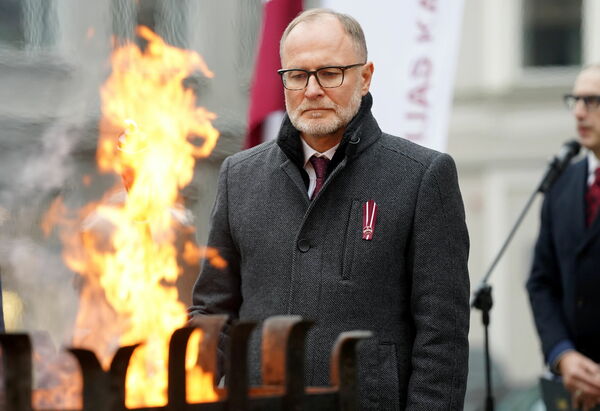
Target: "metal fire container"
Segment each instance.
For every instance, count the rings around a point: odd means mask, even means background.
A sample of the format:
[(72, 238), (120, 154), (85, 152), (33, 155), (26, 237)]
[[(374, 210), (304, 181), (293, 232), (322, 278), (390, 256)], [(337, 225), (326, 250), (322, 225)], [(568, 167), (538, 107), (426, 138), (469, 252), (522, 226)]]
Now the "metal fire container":
[[(257, 324), (253, 322), (237, 322), (229, 329), (230, 341), (225, 369), (226, 379), (225, 388), (215, 388), (219, 397), (219, 401), (189, 404), (186, 398), (186, 380), (185, 355), (189, 338), (195, 329), (201, 329), (203, 333), (198, 361), (203, 370), (217, 376), (218, 343), (220, 332), (227, 322), (227, 317), (217, 315), (192, 318), (188, 326), (175, 331), (170, 340), (168, 363), (168, 403), (161, 407), (134, 408), (140, 411), (280, 411), (323, 410), (358, 411), (356, 344), (361, 340), (372, 336), (369, 331), (351, 331), (340, 334), (332, 350), (331, 359), (331, 385), (323, 387), (304, 387), (304, 359), (305, 337), (312, 323), (297, 316), (278, 316), (269, 318), (264, 322), (262, 330), (262, 386), (248, 386), (247, 356), (249, 336)], [(103, 369), (95, 353), (89, 350), (77, 348), (68, 349), (78, 361), (83, 379), (83, 411), (129, 411), (125, 404), (125, 379), (129, 361), (138, 345), (119, 347), (108, 370)], [(32, 411), (32, 346), (30, 337), (26, 334), (0, 334), (0, 343), (4, 376), (3, 396), (4, 400), (3, 409), (7, 411)]]

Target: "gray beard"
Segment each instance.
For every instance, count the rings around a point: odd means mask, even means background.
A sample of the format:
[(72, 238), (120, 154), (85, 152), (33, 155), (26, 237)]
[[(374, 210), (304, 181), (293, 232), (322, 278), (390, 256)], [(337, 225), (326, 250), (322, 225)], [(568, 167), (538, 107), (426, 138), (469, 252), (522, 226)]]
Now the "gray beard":
[(359, 87), (353, 95), (348, 106), (343, 107), (331, 102), (327, 108), (333, 108), (336, 114), (334, 118), (325, 122), (320, 119), (302, 119), (301, 114), (308, 106), (302, 105), (298, 107), (294, 111), (290, 111), (289, 107), (286, 100), (286, 110), (289, 116), (291, 122), (294, 127), (303, 134), (317, 137), (321, 137), (333, 134), (345, 127), (349, 123), (359, 110), (362, 97)]

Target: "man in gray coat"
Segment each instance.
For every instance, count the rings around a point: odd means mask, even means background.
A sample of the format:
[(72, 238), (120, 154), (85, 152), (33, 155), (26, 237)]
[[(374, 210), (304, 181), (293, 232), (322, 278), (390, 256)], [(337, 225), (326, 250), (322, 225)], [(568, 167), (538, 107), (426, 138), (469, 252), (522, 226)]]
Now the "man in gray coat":
[[(381, 132), (371, 112), (372, 98), (368, 90), (375, 66), (368, 59), (363, 31), (353, 18), (330, 10), (314, 9), (301, 14), (286, 28), (281, 43), (282, 82), (284, 87), (287, 113), (276, 139), (227, 158), (222, 165), (208, 243), (229, 263), (224, 270), (205, 262), (193, 291), (192, 315), (226, 313), (234, 319), (261, 320), (273, 315), (294, 314), (317, 321), (307, 337), (306, 370), (307, 385), (329, 385), (329, 353), (337, 335), (345, 330), (370, 329), (375, 336), (360, 346), (359, 372), (362, 410), (463, 410), (467, 369), (469, 316), (468, 237), (455, 166), (451, 157)], [(251, 381), (259, 384), (260, 373), (258, 341), (253, 341), (250, 350)]]

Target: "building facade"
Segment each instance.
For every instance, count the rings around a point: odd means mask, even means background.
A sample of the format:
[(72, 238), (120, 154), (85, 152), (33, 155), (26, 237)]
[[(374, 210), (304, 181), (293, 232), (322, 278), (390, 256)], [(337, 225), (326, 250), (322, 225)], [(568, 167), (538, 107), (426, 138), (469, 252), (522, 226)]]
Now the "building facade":
[[(212, 79), (193, 77), (189, 82), (197, 91), (199, 104), (218, 114), (215, 124), (222, 134), (213, 156), (198, 163), (194, 181), (184, 192), (186, 205), (194, 211), (199, 242), (206, 238), (208, 217), (213, 199), (219, 164), (225, 156), (240, 150), (246, 125), (248, 94), (261, 18), (261, 0), (205, 0), (106, 0), (82, 3), (76, 0), (0, 0), (0, 259), (0, 270), (9, 306), (4, 309), (9, 329), (48, 329), (59, 343), (69, 332), (77, 297), (72, 275), (62, 262), (58, 238), (45, 238), (39, 227), (44, 213), (59, 194), (75, 206), (97, 197), (114, 182), (115, 176), (98, 175), (94, 162), (100, 112), (99, 88), (110, 72), (109, 58), (115, 44), (133, 38), (136, 24), (148, 25), (171, 44), (200, 52), (216, 76)], [(471, 239), (470, 271), (473, 287), (478, 284), (543, 173), (549, 159), (565, 141), (575, 137), (573, 120), (560, 99), (570, 88), (581, 65), (600, 61), (600, 1), (588, 0), (465, 0), (461, 46), (458, 58), (454, 104), (449, 128), (448, 151), (457, 161)], [(528, 273), (538, 226), (540, 198), (537, 199), (492, 277), (495, 304), (492, 311), (491, 346), (498, 395), (534, 386), (544, 367), (524, 286)], [(471, 405), (481, 397), (483, 369), (481, 317), (473, 311), (471, 331)], [(81, 175), (94, 175), (96, 183), (92, 188), (84, 186)], [(305, 7), (319, 6), (319, 0), (305, 0)]]

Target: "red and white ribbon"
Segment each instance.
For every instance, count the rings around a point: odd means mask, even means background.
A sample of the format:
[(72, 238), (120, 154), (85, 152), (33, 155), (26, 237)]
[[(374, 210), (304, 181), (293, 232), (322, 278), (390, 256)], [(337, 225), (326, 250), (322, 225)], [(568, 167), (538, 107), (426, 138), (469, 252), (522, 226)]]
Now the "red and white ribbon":
[(378, 207), (374, 200), (370, 200), (363, 204), (363, 223), (362, 240), (372, 240), (374, 233)]

